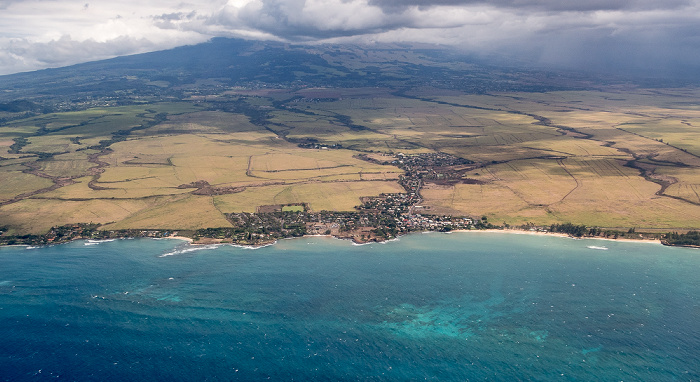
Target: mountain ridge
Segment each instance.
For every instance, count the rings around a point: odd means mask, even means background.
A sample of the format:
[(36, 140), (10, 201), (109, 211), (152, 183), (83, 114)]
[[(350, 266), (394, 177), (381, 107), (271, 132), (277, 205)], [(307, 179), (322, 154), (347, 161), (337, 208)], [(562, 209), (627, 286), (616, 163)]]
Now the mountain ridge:
[[(195, 89), (202, 91), (215, 86), (303, 87), (377, 87), (404, 88), (424, 86), (457, 90), (477, 94), (496, 91), (582, 90), (601, 80), (579, 72), (546, 70), (494, 64), (439, 47), (432, 49), (422, 46), (417, 49), (407, 49), (403, 45), (390, 44), (369, 46), (353, 45), (305, 45), (223, 38), (214, 38), (208, 42), (160, 51), (118, 57), (57, 68), (0, 76), (0, 102), (6, 103), (20, 99), (42, 101), (59, 98), (95, 97), (106, 92), (128, 92), (140, 96), (179, 96), (182, 89)], [(603, 78), (602, 83), (611, 81)]]

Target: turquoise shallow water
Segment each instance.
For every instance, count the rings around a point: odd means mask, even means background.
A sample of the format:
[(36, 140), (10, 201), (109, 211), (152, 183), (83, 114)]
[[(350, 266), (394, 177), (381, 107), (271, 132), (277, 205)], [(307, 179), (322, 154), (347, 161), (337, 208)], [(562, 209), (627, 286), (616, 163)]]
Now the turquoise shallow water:
[(629, 243), (482, 232), (409, 235), (391, 243), (357, 246), (345, 241), (319, 237), (288, 240), (257, 250), (228, 246), (192, 248), (176, 240), (119, 240), (95, 244), (81, 241), (39, 249), (0, 248), (0, 380), (264, 380), (627, 380), (664, 381), (700, 379), (700, 251), (642, 243)]

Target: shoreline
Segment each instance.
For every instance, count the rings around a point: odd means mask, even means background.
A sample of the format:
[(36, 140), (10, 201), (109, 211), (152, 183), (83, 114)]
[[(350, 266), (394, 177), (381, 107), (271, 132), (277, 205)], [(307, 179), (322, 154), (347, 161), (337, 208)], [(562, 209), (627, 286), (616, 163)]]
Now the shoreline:
[(632, 242), (654, 244), (664, 245), (660, 239), (629, 238), (612, 238), (589, 236), (577, 237), (564, 233), (535, 231), (515, 229), (475, 229), (471, 230), (463, 229), (444, 232), (436, 231), (417, 231), (411, 232), (389, 239), (377, 241), (370, 241), (360, 242), (351, 238), (333, 235), (315, 234), (279, 239), (272, 241), (253, 245), (224, 242), (218, 239), (203, 240), (202, 242), (196, 242), (191, 238), (180, 236), (176, 236), (164, 237), (167, 239), (175, 239), (184, 240), (193, 246), (218, 244), (229, 245), (251, 248), (258, 248), (276, 244), (279, 240), (288, 239), (315, 237), (326, 237), (346, 241), (350, 241), (355, 245), (362, 245), (376, 243), (380, 244), (398, 240), (403, 236), (412, 234), (439, 233), (447, 234), (452, 233), (502, 233), (520, 235), (545, 236), (575, 239), (577, 240), (586, 239), (625, 242)]
[[(700, 246), (682, 245), (672, 245), (664, 243), (661, 239), (655, 238), (635, 238), (623, 237), (615, 238), (592, 236), (587, 236), (577, 237), (566, 233), (554, 232), (533, 231), (529, 230), (508, 228), (509, 229), (459, 229), (445, 232), (439, 231), (415, 231), (399, 235), (393, 238), (378, 240), (359, 241), (347, 236), (339, 236), (330, 234), (326, 235), (322, 234), (312, 234), (296, 237), (280, 238), (267, 242), (263, 242), (256, 244), (246, 244), (227, 242), (221, 239), (203, 237), (201, 240), (196, 241), (192, 238), (180, 235), (159, 237), (155, 239), (172, 239), (184, 241), (190, 246), (203, 246), (215, 244), (229, 245), (255, 249), (274, 244), (283, 239), (290, 239), (312, 237), (327, 237), (342, 240), (348, 240), (357, 245), (361, 245), (375, 243), (381, 244), (397, 240), (404, 236), (412, 234), (425, 233), (500, 233), (520, 235), (546, 236), (575, 239), (587, 239), (611, 241), (644, 243), (653, 244), (700, 249)], [(79, 237), (63, 242), (43, 245), (21, 244), (1, 245), (0, 247), (23, 247), (36, 248), (46, 246), (65, 244), (79, 240), (95, 240), (83, 237)], [(144, 238), (138, 236), (125, 236), (112, 239), (125, 239)]]
[[(163, 237), (166, 239), (174, 239), (187, 241), (190, 244), (198, 244), (193, 242), (195, 241), (191, 238), (183, 236), (169, 236), (167, 237)], [(204, 244), (203, 242), (202, 244)]]
[(587, 239), (611, 241), (626, 242), (637, 242), (646, 243), (663, 244), (660, 239), (628, 238), (629, 237), (617, 238), (612, 238), (593, 236), (588, 236), (576, 237), (565, 233), (551, 232), (534, 231), (514, 229), (486, 229), (484, 230), (456, 230), (451, 232), (489, 232), (504, 233), (517, 234), (541, 236), (547, 236), (577, 239)]

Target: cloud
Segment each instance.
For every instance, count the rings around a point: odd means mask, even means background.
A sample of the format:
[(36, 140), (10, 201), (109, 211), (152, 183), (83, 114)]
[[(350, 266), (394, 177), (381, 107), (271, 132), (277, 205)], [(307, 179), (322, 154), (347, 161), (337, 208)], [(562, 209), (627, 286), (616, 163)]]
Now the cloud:
[(75, 0), (0, 0), (0, 74), (56, 66), (201, 42), (216, 36), (303, 42), (422, 42), (448, 45), (465, 51), (528, 59), (532, 62), (565, 67), (650, 71), (674, 67), (697, 67), (700, 57), (700, 0), (354, 0), (187, 0), (182, 2), (121, 0), (117, 2), (88, 3)]
[[(152, 16), (162, 14), (164, 9), (173, 13), (182, 12), (182, 5), (172, 6), (166, 1), (140, 2), (132, 0), (115, 3), (88, 3), (72, 0), (64, 1), (46, 0), (7, 1), (0, 0), (0, 7), (6, 7), (0, 15), (0, 74), (54, 67), (130, 54), (139, 53), (206, 41), (211, 37), (198, 32), (164, 28)], [(142, 3), (150, 4), (145, 7)]]
[(644, 9), (648, 10), (663, 9), (673, 9), (691, 4), (691, 0), (669, 0), (665, 1), (651, 0), (540, 0), (419, 0), (371, 0), (370, 4), (379, 6), (384, 9), (390, 10), (395, 9), (401, 9), (413, 6), (427, 7), (446, 6), (491, 6), (499, 8), (506, 8), (524, 10), (554, 11), (558, 12), (567, 11), (625, 10), (635, 10)]

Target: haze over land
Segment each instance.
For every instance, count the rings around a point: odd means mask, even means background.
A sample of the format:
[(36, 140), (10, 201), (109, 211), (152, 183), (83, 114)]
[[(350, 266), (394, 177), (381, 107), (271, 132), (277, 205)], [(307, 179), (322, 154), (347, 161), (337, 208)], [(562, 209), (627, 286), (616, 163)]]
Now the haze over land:
[(186, 2), (155, 1), (143, 2), (132, 1), (104, 2), (32, 0), (28, 1), (1, 0), (0, 5), (0, 75), (71, 64), (204, 42), (213, 37), (242, 37), (247, 39), (315, 43), (423, 43), (438, 44), (467, 53), (509, 61), (514, 60), (532, 65), (677, 78), (697, 77), (700, 59), (700, 3), (696, 0), (632, 0), (610, 1), (510, 0), (488, 1), (470, 0), (406, 1), (384, 0), (273, 0), (190, 1)]

